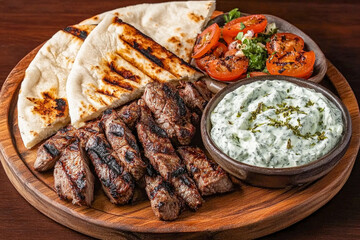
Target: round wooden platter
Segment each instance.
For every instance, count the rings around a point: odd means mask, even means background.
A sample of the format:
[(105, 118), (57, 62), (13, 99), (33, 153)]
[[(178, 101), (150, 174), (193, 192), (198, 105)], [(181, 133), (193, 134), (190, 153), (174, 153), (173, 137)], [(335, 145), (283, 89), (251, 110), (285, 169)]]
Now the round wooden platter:
[(0, 137), (1, 161), (10, 180), (17, 190), (27, 201), (44, 214), (54, 220), (70, 228), (88, 235), (99, 238), (141, 239), (154, 238), (168, 239), (172, 237), (191, 239), (213, 238), (218, 239), (225, 239), (236, 236), (240, 238), (253, 238), (263, 236), (285, 228), (308, 216), (325, 204), (339, 191), (348, 179), (357, 155), (360, 143), (360, 123), (359, 110), (355, 96), (347, 81), (335, 67), (328, 61), (327, 77), (333, 84), (341, 98), (351, 114), (353, 127), (352, 139), (348, 150), (337, 166), (328, 174), (319, 180), (308, 185), (283, 189), (267, 189), (254, 187), (243, 184), (232, 193), (204, 198), (206, 203), (196, 212), (184, 211), (177, 220), (170, 222), (160, 221), (155, 217), (147, 200), (132, 205), (116, 206), (110, 203), (98, 187), (95, 191), (95, 199), (91, 208), (75, 206), (59, 199), (53, 188), (53, 179), (52, 172), (38, 173), (33, 168), (33, 163), (36, 157), (36, 147), (28, 151), (23, 145), (17, 124), (17, 111), (16, 107), (18, 91), (26, 68), (37, 52), (39, 46), (21, 60), (8, 77), (1, 91)]

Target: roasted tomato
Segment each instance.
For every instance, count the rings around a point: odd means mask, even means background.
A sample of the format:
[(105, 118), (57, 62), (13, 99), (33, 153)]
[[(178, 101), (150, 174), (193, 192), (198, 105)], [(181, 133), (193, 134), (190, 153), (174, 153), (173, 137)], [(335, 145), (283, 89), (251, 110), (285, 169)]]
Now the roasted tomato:
[(205, 67), (207, 73), (213, 78), (222, 81), (230, 81), (238, 79), (243, 78), (245, 73), (246, 73), (248, 66), (249, 63), (247, 58), (245, 57), (237, 57), (234, 55), (229, 55), (229, 56), (212, 60), (207, 63)]
[(223, 31), (222, 32), (225, 40), (225, 36), (235, 37), (240, 32), (248, 33), (247, 32), (247, 31), (252, 30), (256, 34), (264, 31), (267, 25), (267, 20), (265, 16), (261, 15), (251, 15), (249, 16), (241, 17), (233, 20), (228, 23), (223, 27)]
[(312, 51), (306, 52), (302, 51), (302, 52), (291, 51), (282, 56), (274, 55), (269, 57), (266, 63), (266, 66), (270, 74), (275, 75), (283, 75), (297, 77), (302, 78), (306, 78), (306, 79), (310, 77), (312, 73), (315, 61), (315, 53)]
[(211, 50), (202, 57), (197, 59), (195, 59), (197, 67), (204, 71), (205, 71), (205, 66), (210, 60), (214, 60), (214, 59), (223, 57), (225, 53), (228, 50), (225, 44), (218, 42)]
[(304, 40), (300, 37), (294, 34), (290, 33), (277, 33), (272, 36), (271, 39), (266, 45), (267, 50), (269, 54), (271, 54), (275, 52), (278, 56), (283, 56), (286, 52), (295, 51), (299, 52), (303, 50), (304, 46)]
[(227, 44), (228, 45), (229, 45), (233, 42), (235, 41), (235, 36), (230, 36), (222, 34), (222, 37)]
[(217, 44), (219, 40), (221, 32), (219, 26), (215, 23), (214, 23), (203, 31), (197, 38), (196, 43), (194, 47), (193, 58), (197, 58), (201, 57)]

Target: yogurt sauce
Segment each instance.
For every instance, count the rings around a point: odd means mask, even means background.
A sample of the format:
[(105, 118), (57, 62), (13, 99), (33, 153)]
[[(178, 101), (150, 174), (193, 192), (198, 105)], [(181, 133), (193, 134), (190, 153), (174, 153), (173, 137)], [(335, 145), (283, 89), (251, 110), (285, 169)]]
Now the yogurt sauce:
[(301, 87), (289, 82), (277, 80), (257, 81), (240, 87), (229, 93), (220, 101), (211, 114), (211, 138), (222, 151), (233, 159), (251, 165), (270, 168), (282, 168), (293, 167), (306, 164), (319, 158), (329, 152), (338, 142), (342, 135), (344, 127), (341, 111), (322, 94), (310, 89)]

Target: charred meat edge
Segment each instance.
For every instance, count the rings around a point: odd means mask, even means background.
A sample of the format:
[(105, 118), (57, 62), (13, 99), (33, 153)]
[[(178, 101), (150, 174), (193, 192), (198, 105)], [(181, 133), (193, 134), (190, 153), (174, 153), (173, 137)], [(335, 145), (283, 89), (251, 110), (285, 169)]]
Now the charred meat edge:
[(54, 172), (54, 181), (55, 189), (60, 198), (67, 200), (72, 200), (73, 204), (90, 206), (93, 199), (94, 191), (94, 177), (88, 165), (88, 162), (85, 153), (84, 153), (79, 140), (77, 140), (71, 144), (67, 146), (59, 160), (56, 162)]
[(69, 125), (59, 130), (54, 136), (53, 136), (40, 145), (37, 152), (37, 157), (34, 163), (35, 170), (40, 171), (46, 171), (54, 167), (55, 163), (60, 157), (62, 150), (66, 148), (70, 144), (75, 141), (76, 129)]
[(213, 161), (209, 159), (201, 149), (196, 147), (185, 146), (187, 147), (179, 147), (178, 152), (181, 157), (186, 165), (188, 171), (195, 181), (202, 195), (210, 195), (218, 193), (224, 193), (233, 190), (233, 185), (226, 173), (220, 166)]
[(112, 203), (117, 204), (125, 204), (129, 202), (132, 198), (134, 193), (135, 184), (131, 175), (126, 171), (124, 169), (121, 162), (102, 133), (98, 133), (92, 136), (91, 136), (86, 145), (86, 150), (88, 155), (94, 166), (97, 175), (102, 185), (104, 191)]
[(146, 165), (141, 158), (140, 151), (136, 141), (135, 137), (130, 130), (125, 124), (118, 116), (115, 110), (109, 109), (104, 112), (102, 119), (102, 123), (104, 127), (106, 136), (108, 141), (124, 165), (127, 171), (133, 176), (136, 181), (142, 178), (145, 172)]
[(186, 203), (191, 209), (196, 210), (202, 205), (203, 200), (200, 195), (193, 180), (188, 175), (184, 166), (182, 166), (180, 158), (177, 155), (169, 139), (164, 131), (156, 124), (151, 115), (150, 111), (145, 104), (143, 100), (139, 100), (139, 104), (141, 107), (141, 116), (140, 121), (137, 125), (138, 137), (145, 151), (145, 155), (150, 161), (150, 162), (163, 178), (171, 183), (174, 187), (175, 191)]

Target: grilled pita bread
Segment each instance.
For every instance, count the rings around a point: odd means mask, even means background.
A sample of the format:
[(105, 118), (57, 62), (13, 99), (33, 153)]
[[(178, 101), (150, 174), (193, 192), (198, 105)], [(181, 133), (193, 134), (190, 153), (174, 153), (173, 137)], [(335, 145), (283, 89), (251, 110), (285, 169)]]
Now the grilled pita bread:
[(97, 24), (108, 15), (116, 15), (125, 22), (131, 23), (132, 25), (145, 34), (151, 37), (157, 42), (187, 62), (191, 61), (191, 54), (197, 34), (200, 33), (203, 27), (208, 21), (215, 9), (215, 1), (184, 1), (180, 2), (172, 2), (153, 4), (140, 4), (117, 9), (97, 15), (82, 22), (79, 24)]
[(64, 126), (70, 121), (66, 96), (66, 81), (71, 69), (76, 56), (84, 40), (95, 26), (91, 25), (74, 25), (59, 31), (49, 40), (44, 44), (26, 70), (19, 94), (18, 101), (18, 123), (22, 139), (26, 148), (31, 148), (43, 139), (53, 134), (59, 129)]
[(147, 83), (154, 81), (165, 82), (172, 80), (178, 80), (182, 79), (195, 80), (202, 76), (201, 73), (149, 37), (139, 31), (131, 25), (124, 22), (116, 16), (111, 15), (107, 15), (88, 37), (79, 51), (72, 69), (69, 75), (66, 88), (72, 125), (75, 127), (83, 126), (85, 121), (95, 118), (107, 108), (113, 108), (121, 105), (141, 96)]

